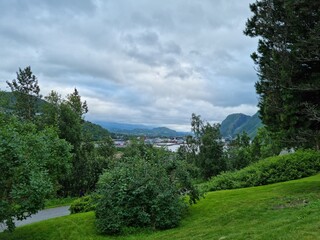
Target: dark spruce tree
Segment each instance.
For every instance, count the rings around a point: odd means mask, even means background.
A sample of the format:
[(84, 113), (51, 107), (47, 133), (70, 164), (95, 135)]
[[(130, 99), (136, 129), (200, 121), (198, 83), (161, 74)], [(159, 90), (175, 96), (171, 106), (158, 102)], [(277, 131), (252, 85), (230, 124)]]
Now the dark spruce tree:
[(19, 71), (16, 73), (18, 77), (11, 82), (7, 81), (7, 83), (14, 95), (16, 100), (15, 109), (18, 116), (26, 120), (34, 120), (35, 116), (37, 112), (37, 100), (41, 97), (40, 92), (40, 88), (38, 84), (38, 81), (36, 77), (32, 72), (30, 66), (29, 66), (22, 70), (19, 67)]
[(248, 19), (244, 33), (251, 37), (259, 37), (258, 47), (257, 52), (253, 53), (252, 57), (255, 63), (258, 67), (258, 72), (259, 80), (256, 84), (256, 90), (260, 97), (259, 105), (262, 121), (271, 132), (278, 133), (281, 137), (283, 146), (290, 147), (314, 147), (319, 149), (320, 145), (320, 120), (319, 116), (320, 88), (320, 1), (294, 0), (259, 0), (249, 6), (254, 15)]
[(73, 165), (71, 175), (67, 177), (63, 183), (63, 195), (77, 195), (81, 192), (86, 191), (86, 175), (87, 169), (86, 154), (84, 149), (81, 148), (86, 146), (82, 144), (84, 140), (82, 130), (82, 126), (84, 122), (84, 114), (88, 112), (87, 103), (81, 101), (81, 97), (75, 88), (73, 93), (67, 96), (67, 100), (63, 101), (60, 105), (60, 113), (58, 125), (60, 138), (67, 140), (73, 147), (73, 159), (72, 163)]

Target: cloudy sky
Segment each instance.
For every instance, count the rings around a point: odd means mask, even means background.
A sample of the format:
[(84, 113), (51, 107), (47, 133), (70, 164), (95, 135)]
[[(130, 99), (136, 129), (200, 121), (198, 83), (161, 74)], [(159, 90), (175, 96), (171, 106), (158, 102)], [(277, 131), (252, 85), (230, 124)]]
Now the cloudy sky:
[(201, 115), (203, 119), (212, 122), (222, 121), (228, 114), (241, 112), (252, 116), (256, 112), (258, 99), (254, 87), (257, 77), (250, 55), (256, 48), (258, 40), (243, 36), (246, 19), (251, 16), (249, 5), (254, 0), (85, 0), (0, 0), (0, 90), (9, 91), (5, 81), (15, 79), (17, 70), (30, 65), (39, 82), (42, 95), (47, 95), (52, 89), (65, 96), (76, 87), (83, 99), (87, 101), (90, 110), (85, 119), (92, 121), (102, 121), (145, 124), (169, 127), (173, 129), (186, 131), (190, 130), (190, 120), (192, 112)]

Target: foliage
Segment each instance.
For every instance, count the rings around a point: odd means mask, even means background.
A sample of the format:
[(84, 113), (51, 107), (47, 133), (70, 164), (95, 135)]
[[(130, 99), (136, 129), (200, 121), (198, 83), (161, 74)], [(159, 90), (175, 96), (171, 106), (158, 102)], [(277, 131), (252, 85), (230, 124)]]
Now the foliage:
[(269, 132), (265, 127), (261, 127), (263, 128), (259, 128), (256, 136), (253, 140), (251, 146), (251, 154), (253, 161), (257, 161), (261, 159), (267, 158), (267, 157), (279, 155), (282, 149), (281, 148), (281, 144), (278, 136), (274, 133)]
[(258, 68), (259, 81), (255, 84), (257, 92), (260, 96), (259, 104), (262, 121), (271, 132), (280, 133), (282, 142), (285, 147), (314, 147), (319, 149), (320, 145), (320, 130), (319, 105), (320, 97), (319, 93), (320, 81), (320, 41), (319, 37), (320, 25), (320, 1), (292, 0), (260, 0), (250, 5), (253, 16), (247, 21), (246, 28), (244, 33), (251, 37), (259, 37), (258, 50), (251, 55)]
[(43, 127), (48, 126), (56, 127), (57, 131), (59, 128), (59, 123), (61, 112), (60, 113), (60, 108), (62, 101), (61, 95), (58, 93), (52, 90), (48, 95), (44, 97), (44, 98), (47, 103), (42, 106), (41, 113), (42, 111), (41, 119), (38, 123), (39, 125)]
[[(13, 92), (8, 94), (1, 94), (1, 110), (0, 142), (1, 168), (4, 172), (0, 179), (1, 187), (0, 217), (0, 222), (7, 221), (9, 228), (13, 229), (12, 217), (23, 218), (43, 207), (45, 198), (61, 196), (77, 196), (81, 193), (94, 191), (100, 174), (109, 166), (115, 150), (112, 140), (108, 134), (98, 142), (94, 143), (91, 131), (84, 131), (84, 114), (88, 112), (87, 103), (81, 101), (81, 97), (76, 89), (64, 100), (57, 92), (52, 91), (45, 97), (45, 101), (40, 99), (40, 90), (36, 76), (32, 74), (31, 67), (17, 72), (17, 80), (7, 82)], [(21, 121), (10, 117), (13, 105)]]
[(71, 154), (70, 153), (71, 147), (66, 141), (59, 139), (57, 135), (53, 130), (49, 128), (42, 131), (36, 131), (36, 125), (20, 121), (15, 118), (0, 114), (0, 176), (0, 222), (5, 222), (10, 230), (14, 229), (13, 217), (19, 219), (23, 219), (44, 207), (44, 200), (48, 195), (59, 187), (58, 180), (69, 171)]
[(223, 143), (221, 142), (219, 129), (219, 125), (210, 125), (208, 122), (202, 129), (201, 143), (199, 147), (198, 161), (197, 162), (203, 177), (206, 179), (210, 177), (218, 174), (226, 169), (226, 164), (222, 156), (223, 147)]
[(226, 163), (223, 157), (223, 144), (221, 140), (220, 131), (220, 124), (215, 124), (211, 125), (211, 124), (207, 122), (203, 122), (200, 115), (192, 114), (191, 124), (192, 130), (194, 135), (187, 137), (187, 145), (179, 150), (179, 156), (187, 162), (190, 163), (194, 163), (196, 167), (198, 167), (202, 178), (207, 179), (222, 172), (226, 170)]
[(84, 212), (87, 212), (95, 210), (95, 201), (91, 194), (77, 199), (72, 202), (69, 209), (71, 213), (72, 214)]
[(241, 169), (247, 166), (252, 163), (271, 156), (275, 156), (279, 154), (281, 150), (281, 144), (277, 141), (277, 137), (275, 133), (271, 133), (265, 128), (263, 127), (258, 129), (257, 135), (255, 137), (252, 142), (246, 132), (237, 135), (235, 139), (231, 140), (224, 149), (224, 156), (226, 160), (227, 164), (227, 170), (232, 171)]
[(111, 236), (105, 236), (98, 234), (94, 226), (95, 218), (93, 212), (76, 214), (27, 225), (16, 229), (15, 233), (0, 233), (0, 240), (54, 240), (58, 239), (75, 240), (79, 239), (88, 240), (109, 240), (113, 239), (124, 240), (157, 240), (161, 239), (165, 240), (180, 239), (186, 240), (197, 239), (232, 239), (236, 240), (251, 239), (267, 240), (272, 239), (288, 239), (296, 240), (319, 239), (320, 231), (319, 227), (320, 195), (319, 181), (320, 175), (298, 180), (252, 188), (211, 192), (207, 194), (205, 199), (190, 207), (188, 214), (182, 221), (180, 227), (164, 231), (141, 231), (115, 237)]
[(83, 139), (83, 141), (76, 156), (74, 156), (73, 163), (73, 168), (71, 174), (65, 180), (64, 185), (65, 187), (61, 193), (63, 196), (67, 195), (78, 196), (82, 193), (90, 193), (96, 189), (96, 185), (100, 176), (104, 170), (109, 168), (113, 161), (113, 156), (115, 152), (115, 148), (111, 139), (107, 138), (98, 142), (93, 142), (89, 139)]
[(279, 156), (267, 158), (238, 171), (232, 172), (226, 172), (212, 178), (209, 182), (205, 183), (202, 187), (209, 191), (239, 188), (263, 185), (297, 179), (313, 175), (320, 171), (320, 153), (312, 150), (301, 151), (301, 150), (295, 153)]
[(60, 116), (59, 127), (60, 137), (65, 139), (73, 145), (73, 151), (74, 155), (72, 172), (65, 183), (65, 191), (69, 194), (77, 196), (81, 192), (90, 192), (95, 190), (95, 186), (98, 180), (99, 176), (103, 171), (103, 169), (107, 168), (111, 157), (113, 156), (114, 150), (113, 143), (110, 137), (106, 137), (97, 143), (94, 143), (91, 133), (84, 131), (84, 114), (88, 112), (88, 107), (86, 101), (82, 102), (81, 97), (75, 88), (73, 93), (67, 96), (67, 100), (62, 102), (60, 106)]
[(79, 177), (81, 173), (81, 178), (78, 178), (78, 182), (81, 183), (79, 186), (80, 191), (91, 192), (95, 190), (99, 177), (103, 172), (104, 170), (109, 168), (112, 164), (113, 160), (113, 156), (115, 152), (115, 148), (112, 139), (108, 137), (98, 142), (93, 143), (90, 139), (85, 139), (81, 146), (80, 151), (81, 161), (85, 164), (81, 166), (78, 172)]
[(245, 131), (241, 134), (242, 135), (238, 134), (235, 139), (231, 141), (226, 152), (225, 151), (225, 156), (227, 159), (228, 166), (228, 170), (232, 170), (239, 169), (243, 168), (249, 165), (253, 161), (251, 151), (250, 138)]
[[(79, 192), (90, 192), (94, 190), (100, 174), (102, 173), (103, 169), (108, 167), (110, 160), (114, 153), (114, 148), (112, 140), (106, 130), (104, 131), (96, 125), (84, 121), (84, 114), (88, 112), (88, 107), (86, 101), (82, 102), (81, 97), (77, 89), (75, 88), (73, 93), (69, 94), (65, 100), (55, 91), (51, 91), (49, 95), (45, 97), (48, 104), (43, 107), (43, 113), (41, 117), (41, 121), (42, 127), (48, 126), (53, 126), (58, 133), (60, 138), (64, 139), (70, 143), (73, 147), (72, 151), (73, 155), (72, 168), (70, 173), (60, 180), (63, 187), (59, 192), (59, 196), (79, 196)], [(99, 138), (100, 142), (94, 142), (98, 136)]]
[(65, 102), (70, 108), (71, 106), (72, 111), (78, 115), (78, 118), (82, 119), (85, 113), (86, 114), (88, 111), (88, 107), (86, 101), (82, 102), (81, 100), (81, 96), (79, 94), (78, 90), (75, 88), (73, 93), (68, 95), (67, 97), (67, 101)]
[(176, 227), (179, 223), (183, 212), (188, 206), (182, 197), (188, 195), (190, 203), (196, 202), (199, 198), (198, 192), (192, 185), (188, 174), (181, 163), (170, 158), (169, 153), (161, 149), (156, 149), (146, 145), (141, 142), (133, 142), (131, 147), (129, 147), (130, 157), (125, 154), (122, 160), (115, 162), (113, 168), (105, 172), (101, 177), (99, 183), (99, 193), (101, 196), (96, 209), (97, 227), (100, 232), (110, 234), (115, 234), (122, 233), (127, 227), (147, 227), (155, 229), (164, 229)]
[(184, 162), (186, 168), (190, 175), (194, 180), (198, 179), (199, 180), (203, 180), (198, 178), (202, 175), (200, 175), (200, 170), (196, 165), (195, 151), (194, 153), (192, 150), (192, 146), (190, 143), (192, 138), (193, 137), (189, 136), (187, 138), (188, 145), (180, 145), (180, 146), (177, 151), (176, 155), (177, 159)]
[(80, 147), (81, 143), (82, 131), (81, 118), (79, 118), (77, 113), (73, 111), (71, 107), (67, 104), (63, 102), (60, 106), (60, 115), (58, 124), (59, 126), (59, 133), (60, 137), (66, 140), (73, 145), (73, 152), (76, 154)]
[(17, 74), (17, 79), (12, 80), (12, 82), (7, 81), (7, 83), (11, 89), (15, 96), (16, 100), (15, 109), (18, 115), (24, 119), (29, 120), (33, 120), (37, 112), (37, 99), (41, 97), (40, 90), (36, 76), (32, 72), (30, 66), (22, 70), (19, 67), (19, 71), (15, 74)]
[(7, 92), (3, 91), (0, 90), (0, 112), (9, 114), (9, 113), (13, 111), (14, 105), (14, 101), (15, 101), (12, 93)]
[(64, 206), (69, 206), (73, 201), (77, 199), (78, 198), (72, 197), (67, 197), (61, 198), (61, 197), (59, 198), (50, 198), (45, 200), (45, 209), (54, 208)]
[(83, 134), (89, 134), (92, 136), (92, 140), (97, 141), (103, 140), (103, 139), (111, 137), (110, 136), (110, 134), (108, 130), (103, 128), (100, 126), (96, 124), (92, 123), (88, 121), (85, 121), (83, 125), (83, 129), (81, 130), (85, 133)]

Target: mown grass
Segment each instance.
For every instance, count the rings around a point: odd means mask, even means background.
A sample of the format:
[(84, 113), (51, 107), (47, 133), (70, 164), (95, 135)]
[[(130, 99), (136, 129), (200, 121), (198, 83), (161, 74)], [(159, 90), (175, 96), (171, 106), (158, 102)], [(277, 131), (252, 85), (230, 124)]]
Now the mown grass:
[(94, 212), (77, 214), (65, 217), (54, 219), (17, 228), (13, 234), (7, 233), (0, 233), (0, 239), (8, 240), (15, 239), (27, 240), (76, 239), (92, 240), (109, 239), (197, 239), (274, 239), (320, 239), (320, 174), (312, 177), (281, 183), (264, 186), (232, 190), (226, 190), (208, 193), (205, 198), (195, 205), (191, 207), (189, 212), (178, 228), (164, 231), (142, 231), (138, 233), (128, 234), (124, 236), (114, 237), (100, 235), (95, 231), (94, 224)]

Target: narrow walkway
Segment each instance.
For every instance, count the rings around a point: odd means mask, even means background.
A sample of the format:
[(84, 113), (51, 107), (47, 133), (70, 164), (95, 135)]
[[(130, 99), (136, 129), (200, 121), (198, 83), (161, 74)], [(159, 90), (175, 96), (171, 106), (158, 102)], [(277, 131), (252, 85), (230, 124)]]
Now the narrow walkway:
[[(35, 214), (31, 216), (24, 220), (20, 221), (15, 221), (15, 223), (16, 227), (21, 226), (28, 224), (45, 220), (62, 216), (65, 216), (70, 214), (69, 207), (71, 206), (62, 206), (64, 207), (60, 207), (42, 210)], [(0, 232), (3, 232), (6, 228), (3, 224), (0, 224)]]

